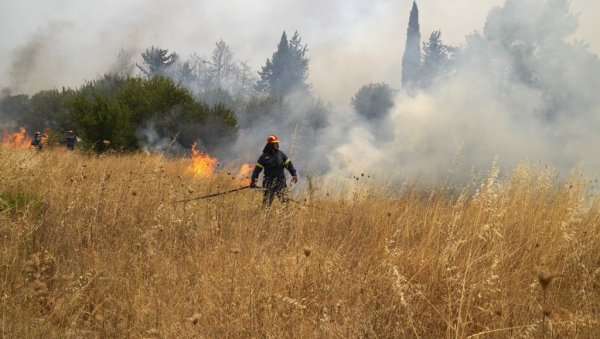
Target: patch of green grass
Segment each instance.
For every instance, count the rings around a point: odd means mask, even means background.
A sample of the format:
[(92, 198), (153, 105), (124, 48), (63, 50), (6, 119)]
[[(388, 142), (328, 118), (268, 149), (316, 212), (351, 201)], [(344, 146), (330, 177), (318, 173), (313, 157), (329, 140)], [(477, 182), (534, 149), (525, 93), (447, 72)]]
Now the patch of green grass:
[(0, 192), (0, 212), (7, 212), (14, 216), (20, 214), (22, 214), (29, 210), (34, 211), (32, 212), (37, 213), (42, 210), (43, 202), (39, 197), (30, 195), (22, 191), (15, 192), (17, 193), (9, 192)]

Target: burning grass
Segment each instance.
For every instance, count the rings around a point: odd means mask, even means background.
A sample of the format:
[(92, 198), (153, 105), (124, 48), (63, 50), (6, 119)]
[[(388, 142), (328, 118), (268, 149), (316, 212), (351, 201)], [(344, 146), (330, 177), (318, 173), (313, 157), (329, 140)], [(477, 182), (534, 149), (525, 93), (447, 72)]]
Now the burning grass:
[(185, 173), (190, 159), (176, 161), (144, 154), (99, 156), (47, 151), (37, 152), (0, 146), (0, 191), (38, 199), (44, 209), (20, 208), (21, 213), (0, 212), (0, 246), (1, 332), (3, 337), (487, 337), (594, 337), (600, 332), (600, 206), (579, 177), (561, 182), (550, 172), (522, 165), (502, 180), (494, 170), (486, 180), (457, 188), (405, 185), (400, 193), (358, 182), (335, 194), (325, 182), (314, 180), (310, 192), (286, 209), (277, 204), (268, 212), (261, 210), (260, 192), (247, 190), (214, 198), (173, 205), (171, 201), (240, 187), (235, 174), (215, 173), (202, 179)]
[(29, 148), (31, 144), (32, 139), (28, 136), (25, 128), (21, 128), (19, 131), (15, 132), (5, 131), (7, 130), (0, 131), (2, 136), (1, 144), (6, 147), (25, 148)]
[(196, 142), (192, 146), (192, 155), (191, 162), (186, 169), (187, 173), (195, 176), (199, 178), (208, 178), (213, 175), (218, 164), (218, 160), (211, 156), (196, 149)]

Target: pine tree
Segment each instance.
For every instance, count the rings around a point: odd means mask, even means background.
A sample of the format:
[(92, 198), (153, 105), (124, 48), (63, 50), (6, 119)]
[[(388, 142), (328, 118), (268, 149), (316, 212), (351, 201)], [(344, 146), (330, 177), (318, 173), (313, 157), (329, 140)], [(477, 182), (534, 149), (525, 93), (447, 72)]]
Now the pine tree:
[(289, 42), (285, 31), (284, 30), (277, 50), (273, 55), (271, 59), (267, 59), (266, 64), (259, 73), (260, 78), (256, 85), (256, 89), (261, 92), (277, 97), (282, 97), (297, 92), (308, 92), (309, 86), (305, 81), (308, 74), (308, 60), (306, 57), (307, 47), (302, 45), (301, 40), (297, 31)]
[(423, 48), (424, 54), (423, 59), (423, 63), (421, 71), (421, 87), (426, 88), (430, 86), (436, 78), (446, 72), (449, 65), (450, 57), (454, 50), (454, 48), (444, 45), (441, 39), (441, 31), (438, 30), (431, 33), (428, 42), (423, 42)]
[(310, 86), (305, 82), (307, 78), (308, 74), (308, 64), (309, 60), (306, 56), (307, 50), (308, 50), (306, 45), (303, 46), (299, 35), (297, 30), (290, 41), (289, 48), (290, 53), (291, 57), (290, 61), (291, 67), (289, 68), (291, 75), (291, 80), (296, 84), (296, 90), (303, 92), (307, 92), (309, 90)]
[(142, 58), (147, 68), (145, 68), (137, 64), (136, 65), (146, 76), (151, 77), (158, 75), (169, 76), (170, 70), (170, 66), (174, 64), (178, 59), (178, 55), (175, 53), (167, 54), (168, 50), (159, 48), (152, 46), (151, 48), (147, 49), (142, 54)]
[(406, 47), (402, 62), (402, 83), (405, 88), (412, 89), (418, 85), (420, 77), (421, 55), (420, 44), (421, 46), (421, 36), (420, 32), (418, 8), (415, 1), (411, 9), (407, 33)]

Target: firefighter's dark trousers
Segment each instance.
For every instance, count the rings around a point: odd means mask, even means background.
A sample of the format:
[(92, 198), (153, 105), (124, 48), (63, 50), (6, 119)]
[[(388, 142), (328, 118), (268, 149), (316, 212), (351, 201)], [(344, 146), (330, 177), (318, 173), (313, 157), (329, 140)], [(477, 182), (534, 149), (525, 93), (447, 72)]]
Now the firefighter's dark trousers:
[(280, 199), (281, 203), (283, 204), (287, 203), (287, 186), (285, 180), (272, 179), (274, 180), (265, 180), (263, 186), (265, 189), (263, 197), (263, 206), (270, 206), (276, 196)]

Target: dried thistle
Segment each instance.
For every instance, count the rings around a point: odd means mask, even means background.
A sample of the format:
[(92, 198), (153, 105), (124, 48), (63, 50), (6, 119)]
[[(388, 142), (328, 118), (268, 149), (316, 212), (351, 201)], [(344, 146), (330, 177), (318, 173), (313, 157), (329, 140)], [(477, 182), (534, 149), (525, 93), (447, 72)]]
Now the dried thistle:
[(312, 251), (311, 247), (307, 246), (305, 246), (303, 250), (305, 256), (308, 257), (310, 256)]
[(503, 310), (504, 309), (500, 306), (498, 306), (494, 308), (494, 314), (497, 316), (502, 317), (504, 313)]
[(97, 313), (94, 317), (94, 321), (95, 321), (97, 325), (101, 325), (103, 324), (105, 320), (104, 316), (99, 313)]
[(200, 313), (196, 313), (191, 317), (187, 318), (186, 320), (194, 325), (196, 325), (199, 321), (201, 317), (201, 315)]
[(544, 305), (542, 309), (542, 310), (544, 317), (549, 318), (552, 316), (552, 307), (548, 305)]
[(545, 291), (549, 286), (554, 279), (560, 277), (561, 275), (553, 273), (550, 272), (542, 269), (538, 269), (537, 276), (538, 277), (538, 281), (543, 290)]

